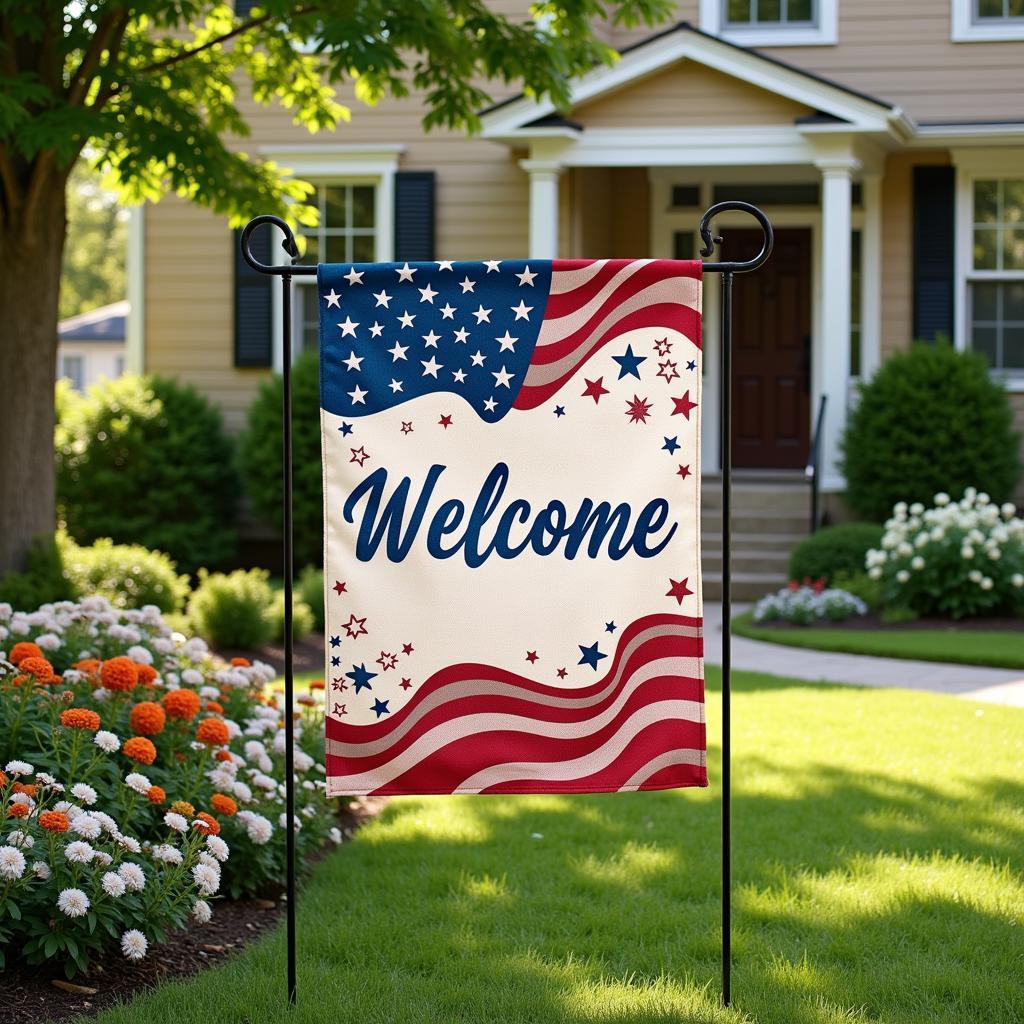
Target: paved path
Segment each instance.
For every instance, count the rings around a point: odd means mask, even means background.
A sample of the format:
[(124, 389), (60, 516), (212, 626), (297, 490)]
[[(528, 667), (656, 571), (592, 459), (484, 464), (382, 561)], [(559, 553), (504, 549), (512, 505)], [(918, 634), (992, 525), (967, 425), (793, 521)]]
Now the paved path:
[[(955, 695), (971, 700), (1024, 707), (1024, 671), (827, 652), (780, 645), (733, 636), (733, 667), (814, 681), (825, 681), (883, 687), (896, 687)], [(716, 600), (705, 607), (705, 651), (707, 662), (721, 664), (721, 608)], [(735, 614), (749, 606), (734, 605)]]

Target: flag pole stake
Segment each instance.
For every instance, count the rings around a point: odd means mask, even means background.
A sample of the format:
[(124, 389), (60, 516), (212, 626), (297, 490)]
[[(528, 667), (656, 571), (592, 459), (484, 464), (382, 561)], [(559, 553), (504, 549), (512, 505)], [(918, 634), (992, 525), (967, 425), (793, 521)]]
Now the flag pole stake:
[(728, 211), (742, 211), (755, 217), (765, 234), (760, 253), (749, 261), (703, 262), (704, 272), (722, 273), (720, 324), (720, 426), (722, 477), (722, 656), (721, 675), (722, 697), (722, 805), (721, 833), (722, 839), (722, 1004), (727, 1008), (732, 1002), (732, 872), (731, 805), (731, 643), (732, 449), (732, 308), (734, 275), (759, 268), (771, 254), (774, 239), (772, 227), (766, 215), (757, 207), (741, 201), (729, 201), (713, 205), (703, 215), (699, 228), (703, 243), (701, 257), (711, 257), (723, 239), (712, 235), (711, 222), (716, 215)]
[[(711, 222), (720, 212), (735, 211), (748, 213), (758, 221), (765, 235), (760, 253), (749, 261), (703, 262), (704, 273), (722, 273), (721, 346), (721, 427), (723, 508), (722, 583), (722, 1005), (731, 1004), (731, 650), (731, 490), (732, 486), (731, 427), (732, 387), (731, 378), (732, 292), (734, 274), (756, 270), (768, 259), (773, 247), (773, 229), (766, 215), (758, 207), (738, 200), (713, 204), (701, 218), (699, 229), (703, 245), (700, 256), (711, 257), (723, 238), (712, 235)], [(284, 234), (283, 248), (291, 260), (299, 255), (291, 228), (277, 216), (263, 215), (250, 220), (241, 234), (240, 245), (243, 258), (256, 272), (282, 277), (282, 315), (283, 441), (282, 450), (284, 554), (285, 712), (286, 814), (290, 824), (294, 819), (293, 721), (294, 693), (294, 644), (292, 630), (293, 563), (292, 422), (291, 368), (292, 360), (291, 287), (294, 276), (316, 276), (316, 267), (290, 264), (266, 265), (255, 258), (250, 249), (251, 234), (263, 224), (272, 225)], [(296, 1005), (296, 896), (294, 827), (286, 832), (286, 897), (287, 991), (289, 1005)]]

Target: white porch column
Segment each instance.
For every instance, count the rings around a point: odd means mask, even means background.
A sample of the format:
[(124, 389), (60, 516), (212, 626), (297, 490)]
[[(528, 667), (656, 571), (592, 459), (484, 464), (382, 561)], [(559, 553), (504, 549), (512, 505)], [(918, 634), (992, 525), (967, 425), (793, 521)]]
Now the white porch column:
[(529, 237), (528, 257), (532, 259), (557, 259), (559, 239), (559, 178), (562, 168), (560, 164), (552, 161), (530, 159), (520, 161), (520, 165), (530, 176)]
[(823, 489), (841, 490), (844, 484), (838, 464), (840, 455), (839, 442), (845, 426), (850, 363), (851, 259), (851, 200), (852, 172), (858, 165), (851, 159), (834, 158), (818, 161), (822, 174), (821, 306), (822, 335), (818, 349), (820, 372), (816, 375), (818, 386), (814, 408), (816, 414), (819, 394), (827, 394), (827, 407), (822, 438), (820, 471)]
[(876, 173), (862, 175), (863, 223), (861, 253), (861, 379), (867, 381), (880, 366), (881, 330), (882, 249), (881, 232), (881, 175)]

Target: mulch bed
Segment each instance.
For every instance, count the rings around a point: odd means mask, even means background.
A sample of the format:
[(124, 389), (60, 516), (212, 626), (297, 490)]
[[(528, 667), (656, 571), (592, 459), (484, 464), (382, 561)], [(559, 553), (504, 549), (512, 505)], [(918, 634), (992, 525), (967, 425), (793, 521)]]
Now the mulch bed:
[[(91, 1016), (119, 1001), (126, 1001), (137, 993), (222, 963), (273, 928), (284, 914), (283, 885), (261, 894), (264, 898), (214, 902), (214, 918), (205, 926), (194, 926), (172, 935), (169, 941), (152, 949), (149, 956), (138, 964), (126, 960), (116, 948), (94, 962), (88, 974), (67, 982), (61, 967), (26, 967), (12, 963), (0, 976), (0, 1005), (4, 1024), (42, 1024), (70, 1019), (79, 1015)], [(360, 798), (339, 811), (339, 826), (347, 838), (382, 809), (387, 800), (380, 798)]]
[(780, 620), (762, 623), (751, 623), (752, 628), (791, 629), (804, 631), (818, 629), (843, 629), (853, 631), (883, 631), (895, 633), (924, 630), (955, 632), (996, 631), (1024, 631), (1024, 619), (1011, 617), (999, 618), (974, 618), (959, 620), (936, 618), (922, 618), (900, 623), (886, 623), (877, 615), (869, 614), (864, 616), (854, 616), (842, 622), (818, 620), (807, 626), (794, 624)]

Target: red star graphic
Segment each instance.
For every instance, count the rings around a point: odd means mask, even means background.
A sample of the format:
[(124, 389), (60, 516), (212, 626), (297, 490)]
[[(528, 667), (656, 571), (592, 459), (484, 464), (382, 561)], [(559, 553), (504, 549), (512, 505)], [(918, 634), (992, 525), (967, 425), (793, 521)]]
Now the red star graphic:
[(403, 690), (409, 690), (412, 686), (412, 681), (408, 678), (403, 678), (401, 681), (400, 686)]
[(682, 414), (689, 421), (690, 411), (697, 406), (697, 403), (691, 401), (689, 389), (679, 398), (672, 398), (675, 406), (672, 415)]
[(410, 655), (413, 653), (414, 649), (413, 645), (410, 643), (405, 643), (402, 647), (402, 653), (406, 655)]
[(332, 690), (339, 692), (343, 692), (348, 689), (348, 685), (343, 681), (344, 677), (332, 677)]
[(536, 651), (528, 651), (526, 655), (526, 660), (532, 664), (536, 662), (538, 658)]
[(376, 659), (376, 663), (380, 665), (383, 673), (395, 667), (397, 663), (397, 655), (382, 650), (378, 659)]
[(557, 674), (560, 679), (567, 677), (567, 672), (566, 668), (562, 667), (557, 670)]
[(332, 589), (339, 595), (347, 591), (347, 586), (345, 582), (335, 580), (336, 581)]
[(352, 456), (349, 463), (358, 463), (360, 468), (370, 456), (365, 450), (363, 446), (350, 449)]
[(675, 378), (680, 376), (677, 370), (677, 364), (673, 361), (668, 360), (659, 363), (659, 368), (658, 377), (662, 377), (669, 383)]
[(453, 422), (452, 416), (446, 414), (441, 416), (439, 423), (446, 430)]
[(690, 475), (690, 467), (688, 466), (679, 465), (676, 476), (677, 475), (684, 479)]
[(352, 613), (347, 624), (343, 624), (343, 628), (351, 638), (356, 638), (360, 635), (369, 633), (365, 627), (366, 617), (358, 618)]
[(627, 408), (626, 415), (628, 415), (631, 423), (646, 423), (651, 409), (651, 403), (644, 399), (640, 398), (634, 394), (633, 401), (627, 401)]
[(335, 702), (333, 708), (332, 714), (336, 717), (339, 717), (347, 715), (346, 705)]
[(401, 433), (406, 434), (413, 432), (413, 426), (411, 421), (402, 421), (401, 426)]
[(596, 405), (599, 401), (601, 396), (609, 393), (608, 389), (603, 387), (603, 376), (594, 381), (584, 378), (587, 386), (585, 390), (582, 394), (582, 397), (593, 397)]
[(672, 346), (670, 342), (665, 338), (654, 343), (654, 346), (660, 356), (666, 356), (671, 350)]
[(664, 595), (676, 599), (678, 604), (682, 604), (683, 597), (693, 594), (693, 591), (688, 588), (688, 577), (678, 581), (670, 578), (670, 590)]

